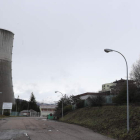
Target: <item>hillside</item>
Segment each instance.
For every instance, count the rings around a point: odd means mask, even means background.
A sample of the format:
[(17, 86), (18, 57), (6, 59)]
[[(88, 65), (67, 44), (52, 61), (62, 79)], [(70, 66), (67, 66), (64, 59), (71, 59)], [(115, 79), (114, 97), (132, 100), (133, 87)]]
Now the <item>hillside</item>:
[(115, 138), (125, 140), (140, 140), (140, 107), (138, 106), (130, 106), (130, 131), (127, 135), (126, 126), (127, 126), (126, 119), (127, 118), (126, 113), (126, 106), (106, 106), (102, 107), (89, 107), (78, 109), (69, 113), (68, 114), (64, 116), (63, 120), (61, 119), (59, 120), (65, 122), (72, 123), (84, 126), (89, 128), (96, 132)]

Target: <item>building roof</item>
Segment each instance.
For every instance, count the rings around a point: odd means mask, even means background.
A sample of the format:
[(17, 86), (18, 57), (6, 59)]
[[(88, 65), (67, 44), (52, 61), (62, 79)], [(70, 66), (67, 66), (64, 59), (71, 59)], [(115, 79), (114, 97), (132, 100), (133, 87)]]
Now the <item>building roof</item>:
[(96, 92), (88, 92), (81, 94), (75, 96), (75, 97), (79, 97), (89, 95), (110, 95), (110, 91), (105, 91), (107, 92), (94, 93)]
[(40, 105), (40, 108), (56, 108), (56, 105), (54, 104), (50, 104), (52, 105)]
[[(102, 91), (98, 93), (96, 92), (88, 92), (74, 96), (75, 98), (78, 97), (89, 95), (102, 95), (100, 96), (105, 95), (103, 96), (111, 95), (115, 95), (109, 91)], [(126, 80), (121, 78), (121, 79), (117, 81), (117, 80), (112, 83), (116, 83), (116, 84), (125, 82)], [(129, 82), (135, 82), (133, 80), (129, 80)], [(110, 86), (113, 87), (115, 86)], [(109, 83), (108, 82), (108, 84), (109, 84)]]

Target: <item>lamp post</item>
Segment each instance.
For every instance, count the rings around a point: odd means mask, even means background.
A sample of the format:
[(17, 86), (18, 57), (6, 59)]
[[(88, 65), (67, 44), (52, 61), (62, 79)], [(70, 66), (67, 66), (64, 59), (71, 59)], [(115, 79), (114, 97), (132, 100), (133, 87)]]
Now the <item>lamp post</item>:
[(129, 96), (128, 83), (128, 65), (125, 57), (119, 52), (114, 50), (108, 49), (104, 49), (104, 50), (106, 53), (113, 52), (113, 51), (118, 53), (122, 55), (125, 60), (126, 64), (126, 68), (127, 78), (127, 134), (129, 131)]
[[(62, 100), (62, 120), (63, 118), (63, 99)], [(61, 93), (62, 95), (63, 98), (63, 95), (61, 92), (57, 91), (54, 92), (57, 93)]]

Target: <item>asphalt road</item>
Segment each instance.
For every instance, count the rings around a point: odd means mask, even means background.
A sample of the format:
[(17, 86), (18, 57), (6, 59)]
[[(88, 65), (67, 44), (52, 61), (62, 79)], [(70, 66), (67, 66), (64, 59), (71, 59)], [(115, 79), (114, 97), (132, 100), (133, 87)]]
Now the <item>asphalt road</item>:
[(45, 118), (25, 117), (10, 117), (12, 118), (7, 118), (3, 120), (0, 120), (0, 140), (114, 140), (112, 139), (94, 132), (91, 130), (90, 129), (75, 125), (71, 124), (64, 123), (55, 121), (46, 120)]

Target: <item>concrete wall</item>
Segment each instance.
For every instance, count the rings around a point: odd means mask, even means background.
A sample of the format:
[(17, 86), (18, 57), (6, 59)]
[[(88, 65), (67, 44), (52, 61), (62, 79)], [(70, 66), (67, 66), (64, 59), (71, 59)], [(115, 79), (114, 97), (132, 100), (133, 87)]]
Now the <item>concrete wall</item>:
[(10, 102), (14, 103), (14, 96), (12, 80), (12, 67), (11, 69), (12, 61), (12, 56), (13, 42), (14, 34), (12, 32), (2, 29), (0, 29), (0, 109), (1, 111), (3, 102)]

